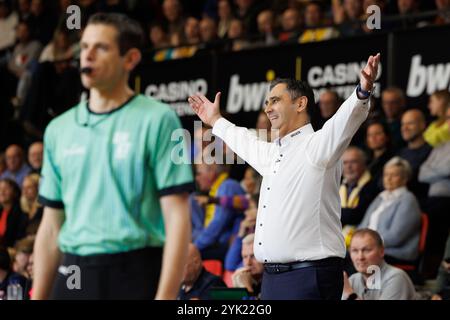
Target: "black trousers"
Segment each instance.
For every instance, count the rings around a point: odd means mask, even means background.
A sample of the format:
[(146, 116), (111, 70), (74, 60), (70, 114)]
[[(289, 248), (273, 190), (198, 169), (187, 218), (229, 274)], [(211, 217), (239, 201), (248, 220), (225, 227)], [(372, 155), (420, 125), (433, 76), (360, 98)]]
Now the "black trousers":
[(340, 261), (321, 266), (313, 266), (304, 268), (281, 273), (269, 273), (264, 271), (262, 282), (261, 300), (341, 300), (343, 289), (343, 270), (342, 261)]
[[(73, 299), (77, 300), (116, 299), (153, 299), (156, 293), (160, 274), (162, 255), (162, 248), (145, 248), (117, 254), (107, 254), (84, 256), (65, 254), (61, 265), (58, 270), (51, 297), (52, 299), (61, 300)], [(79, 276), (79, 282), (76, 281)]]

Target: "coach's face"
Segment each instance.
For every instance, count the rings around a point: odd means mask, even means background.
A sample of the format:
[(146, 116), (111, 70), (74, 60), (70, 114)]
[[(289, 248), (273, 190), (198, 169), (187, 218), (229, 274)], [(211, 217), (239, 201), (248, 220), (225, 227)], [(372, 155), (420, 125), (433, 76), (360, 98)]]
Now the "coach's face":
[(307, 102), (306, 97), (301, 97), (293, 101), (291, 98), (289, 93), (286, 89), (286, 84), (280, 83), (273, 87), (268, 96), (265, 102), (265, 111), (271, 123), (272, 130), (280, 130), (279, 136), (282, 137), (294, 129), (298, 114), (304, 110)]
[(83, 85), (87, 88), (92, 88), (103, 89), (114, 88), (117, 84), (126, 75), (125, 64), (125, 56), (121, 56), (118, 43), (118, 36), (117, 31), (113, 26), (101, 24), (89, 24), (83, 33), (81, 41), (81, 53), (80, 62), (82, 68), (87, 67), (92, 68), (92, 72), (88, 74), (82, 74), (81, 78)]

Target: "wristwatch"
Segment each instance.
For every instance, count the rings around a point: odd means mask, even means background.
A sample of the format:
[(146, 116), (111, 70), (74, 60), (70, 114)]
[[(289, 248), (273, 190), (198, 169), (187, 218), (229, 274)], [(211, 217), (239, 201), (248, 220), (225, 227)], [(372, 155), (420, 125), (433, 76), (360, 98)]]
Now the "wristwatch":
[(346, 300), (356, 300), (358, 297), (358, 295), (354, 292), (352, 293), (348, 296)]
[(365, 99), (369, 98), (370, 94), (371, 96), (371, 91), (366, 91), (361, 88), (361, 84), (359, 83), (356, 89), (357, 93), (358, 94)]

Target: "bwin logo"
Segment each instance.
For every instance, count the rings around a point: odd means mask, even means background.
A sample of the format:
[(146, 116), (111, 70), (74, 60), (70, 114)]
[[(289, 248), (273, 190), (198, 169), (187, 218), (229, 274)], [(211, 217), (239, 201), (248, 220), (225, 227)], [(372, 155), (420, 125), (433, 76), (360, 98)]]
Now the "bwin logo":
[(239, 112), (243, 107), (243, 111), (257, 111), (261, 110), (265, 97), (268, 92), (269, 86), (267, 82), (254, 83), (244, 84), (240, 84), (239, 81), (240, 80), (239, 75), (232, 75), (230, 79), (230, 83), (228, 95), (227, 100), (227, 105), (226, 110), (230, 113), (235, 113)]
[(407, 88), (407, 95), (411, 97), (417, 97), (424, 93), (424, 90), (429, 95), (438, 90), (449, 89), (450, 81), (450, 63), (446, 63), (432, 64), (427, 66), (422, 64), (422, 56), (418, 54), (416, 55), (412, 56)]

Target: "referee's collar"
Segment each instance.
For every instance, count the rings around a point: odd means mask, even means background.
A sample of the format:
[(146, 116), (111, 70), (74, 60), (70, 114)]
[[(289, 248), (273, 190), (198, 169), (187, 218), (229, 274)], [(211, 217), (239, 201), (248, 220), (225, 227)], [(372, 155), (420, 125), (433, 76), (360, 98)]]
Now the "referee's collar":
[(291, 141), (306, 134), (309, 134), (314, 132), (314, 130), (311, 124), (309, 123), (305, 125), (288, 133), (284, 137), (275, 139), (275, 141), (276, 145), (280, 147), (288, 145)]
[(98, 115), (108, 115), (120, 110), (133, 100), (137, 95), (138, 94), (133, 94), (123, 103), (117, 107), (108, 111), (104, 112), (98, 112), (92, 111), (89, 105), (89, 100), (86, 100), (85, 103), (86, 110), (91, 114)]

